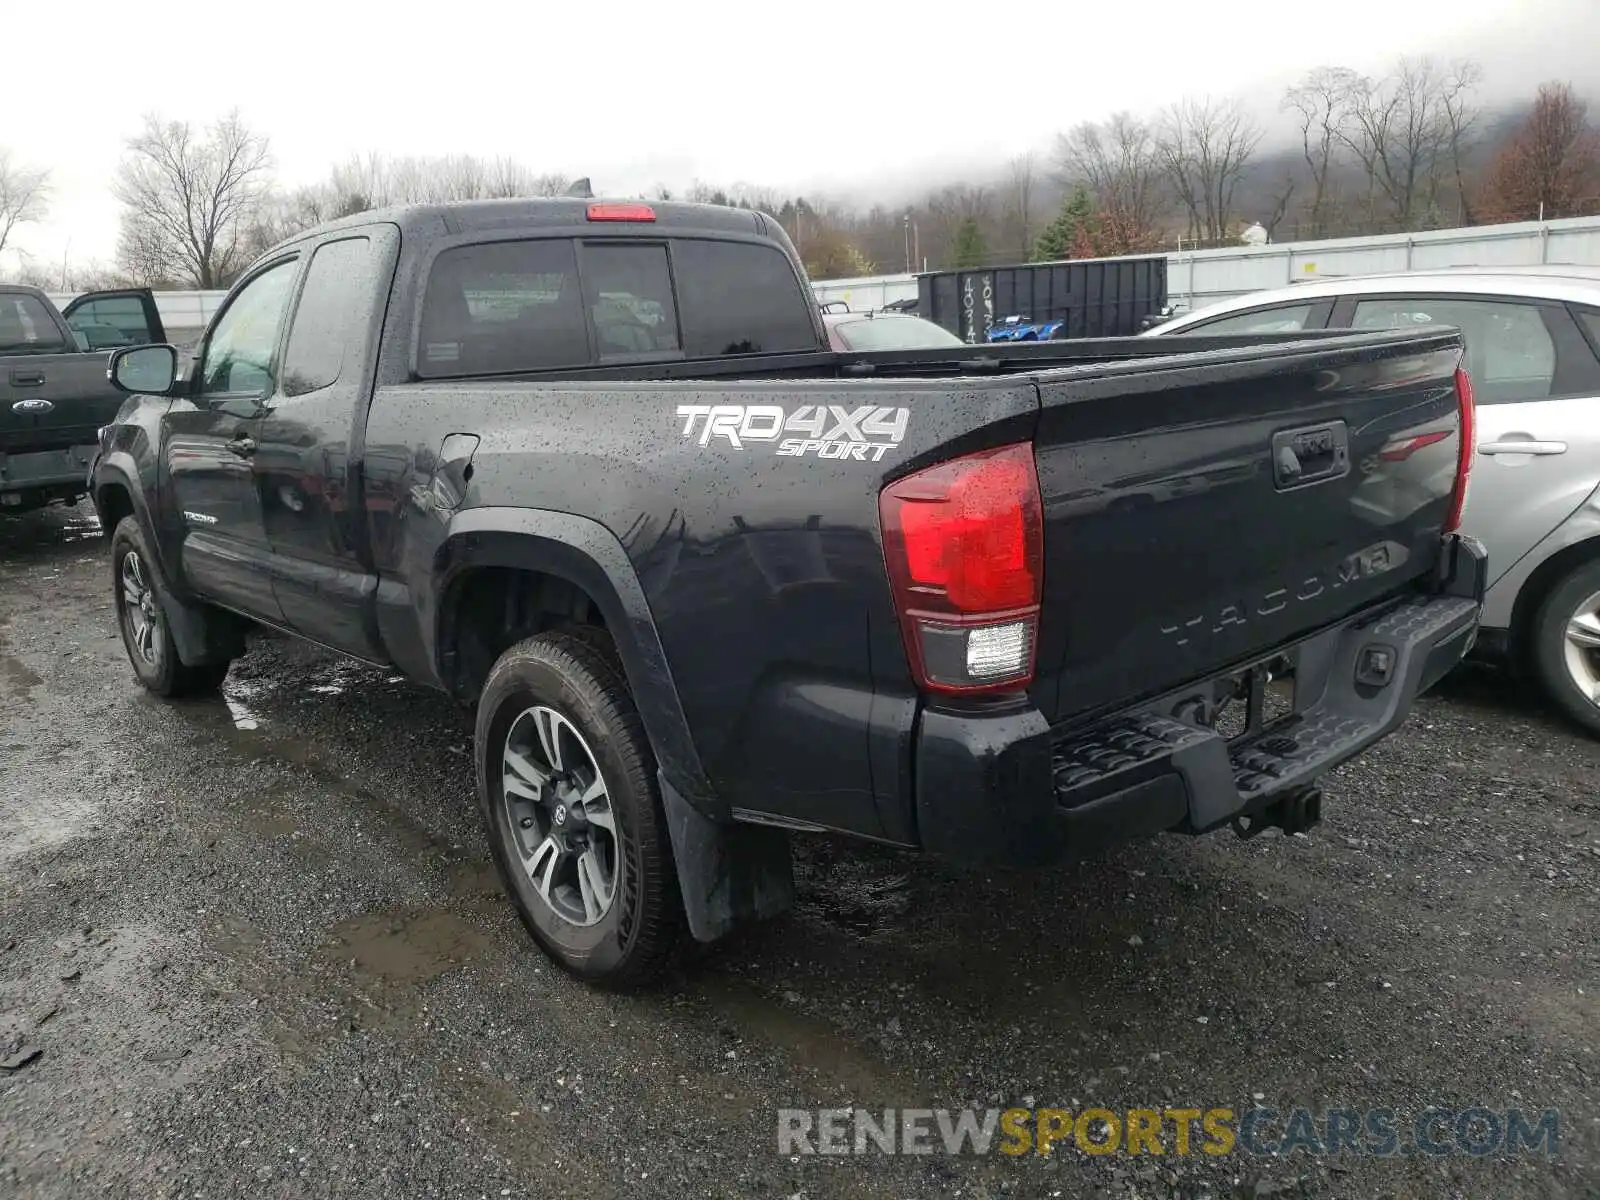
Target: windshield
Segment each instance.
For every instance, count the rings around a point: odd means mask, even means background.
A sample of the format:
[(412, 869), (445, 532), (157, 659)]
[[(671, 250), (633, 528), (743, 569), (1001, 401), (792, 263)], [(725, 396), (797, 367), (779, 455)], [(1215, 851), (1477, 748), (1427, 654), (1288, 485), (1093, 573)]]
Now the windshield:
[(934, 323), (917, 317), (901, 316), (875, 316), (836, 323), (834, 327), (839, 339), (847, 349), (858, 351), (904, 350), (964, 345), (960, 338)]

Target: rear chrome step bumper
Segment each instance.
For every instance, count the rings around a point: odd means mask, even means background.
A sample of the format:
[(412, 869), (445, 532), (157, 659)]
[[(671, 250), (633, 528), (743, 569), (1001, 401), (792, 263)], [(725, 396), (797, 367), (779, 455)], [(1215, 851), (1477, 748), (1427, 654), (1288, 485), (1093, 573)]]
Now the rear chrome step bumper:
[(1273, 653), (1272, 662), (1293, 662), (1296, 688), (1293, 712), (1235, 739), (1173, 715), (1193, 710), (1195, 699), (1250, 671), (1248, 664), (1089, 725), (1051, 731), (1034, 709), (985, 717), (929, 711), (923, 714), (917, 753), (918, 826), (926, 849), (968, 862), (1025, 865), (1085, 853), (1162, 831), (1202, 833), (1252, 817), (1271, 823), (1287, 811), (1303, 822), (1309, 793), (1324, 774), (1400, 727), (1417, 696), (1443, 678), (1471, 649), (1477, 630), (1484, 576), (1482, 547), (1469, 539), (1451, 538), (1447, 556), (1452, 569), (1439, 590), (1342, 623)]

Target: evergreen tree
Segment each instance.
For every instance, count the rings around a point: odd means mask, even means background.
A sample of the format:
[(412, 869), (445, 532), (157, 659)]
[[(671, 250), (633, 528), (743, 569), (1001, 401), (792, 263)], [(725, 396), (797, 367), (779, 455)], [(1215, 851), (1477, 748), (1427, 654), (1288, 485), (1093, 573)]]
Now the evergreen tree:
[(957, 228), (953, 253), (954, 266), (960, 268), (981, 266), (986, 260), (987, 252), (982, 232), (977, 219), (971, 215), (961, 221)]
[(1077, 185), (1064, 201), (1061, 210), (1040, 235), (1035, 246), (1034, 261), (1055, 261), (1081, 256), (1086, 244), (1092, 244), (1094, 234), (1095, 212), (1093, 200), (1083, 186)]

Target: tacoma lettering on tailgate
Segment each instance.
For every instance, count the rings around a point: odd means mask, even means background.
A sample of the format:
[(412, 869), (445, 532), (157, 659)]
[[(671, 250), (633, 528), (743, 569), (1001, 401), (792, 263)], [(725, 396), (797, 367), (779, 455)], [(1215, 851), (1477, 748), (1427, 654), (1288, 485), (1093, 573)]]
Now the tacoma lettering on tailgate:
[(1245, 625), (1253, 618), (1273, 615), (1296, 603), (1309, 602), (1358, 580), (1367, 579), (1400, 567), (1410, 554), (1405, 546), (1386, 540), (1367, 547), (1345, 558), (1328, 570), (1308, 575), (1296, 582), (1237, 599), (1211, 614), (1201, 614), (1184, 621), (1162, 625), (1161, 634), (1174, 638), (1176, 645), (1187, 645), (1194, 633), (1219, 634), (1231, 627)]

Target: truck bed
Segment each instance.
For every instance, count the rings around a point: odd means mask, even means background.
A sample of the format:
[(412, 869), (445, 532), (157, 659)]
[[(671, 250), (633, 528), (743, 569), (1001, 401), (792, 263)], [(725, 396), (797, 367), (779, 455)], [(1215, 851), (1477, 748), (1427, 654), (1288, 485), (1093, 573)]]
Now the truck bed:
[[(480, 432), (459, 511), (521, 508), (585, 514), (617, 537), (634, 567), (669, 663), (676, 692), (711, 784), (735, 806), (900, 840), (914, 840), (914, 820), (904, 807), (912, 731), (921, 709), (963, 702), (922, 697), (912, 677), (886, 573), (877, 502), (885, 485), (923, 466), (987, 447), (1031, 442), (1044, 506), (1044, 587), (1030, 702), (1063, 731), (1208, 677), (1359, 612), (1396, 601), (1436, 569), (1459, 447), (1454, 371), (1461, 351), (1458, 334), (1399, 332), (1325, 338), (1115, 339), (950, 351), (802, 355), (725, 364), (683, 363), (379, 387), (367, 420), (364, 482), (373, 514), (401, 513), (423, 413), (449, 413), (453, 428)], [(411, 588), (435, 586), (407, 570), (437, 553), (449, 527), (374, 515), (379, 639), (402, 663), (424, 671), (429, 656)], [(1332, 477), (1287, 489), (1275, 476), (1275, 438), (1307, 429), (1337, 432), (1343, 464)], [(790, 436), (847, 415), (844, 455), (818, 449), (830, 435)], [(1415, 430), (1439, 434), (1424, 449), (1392, 462), (1382, 452)], [(841, 725), (862, 731), (823, 760), (798, 752), (804, 745), (837, 744)]]

